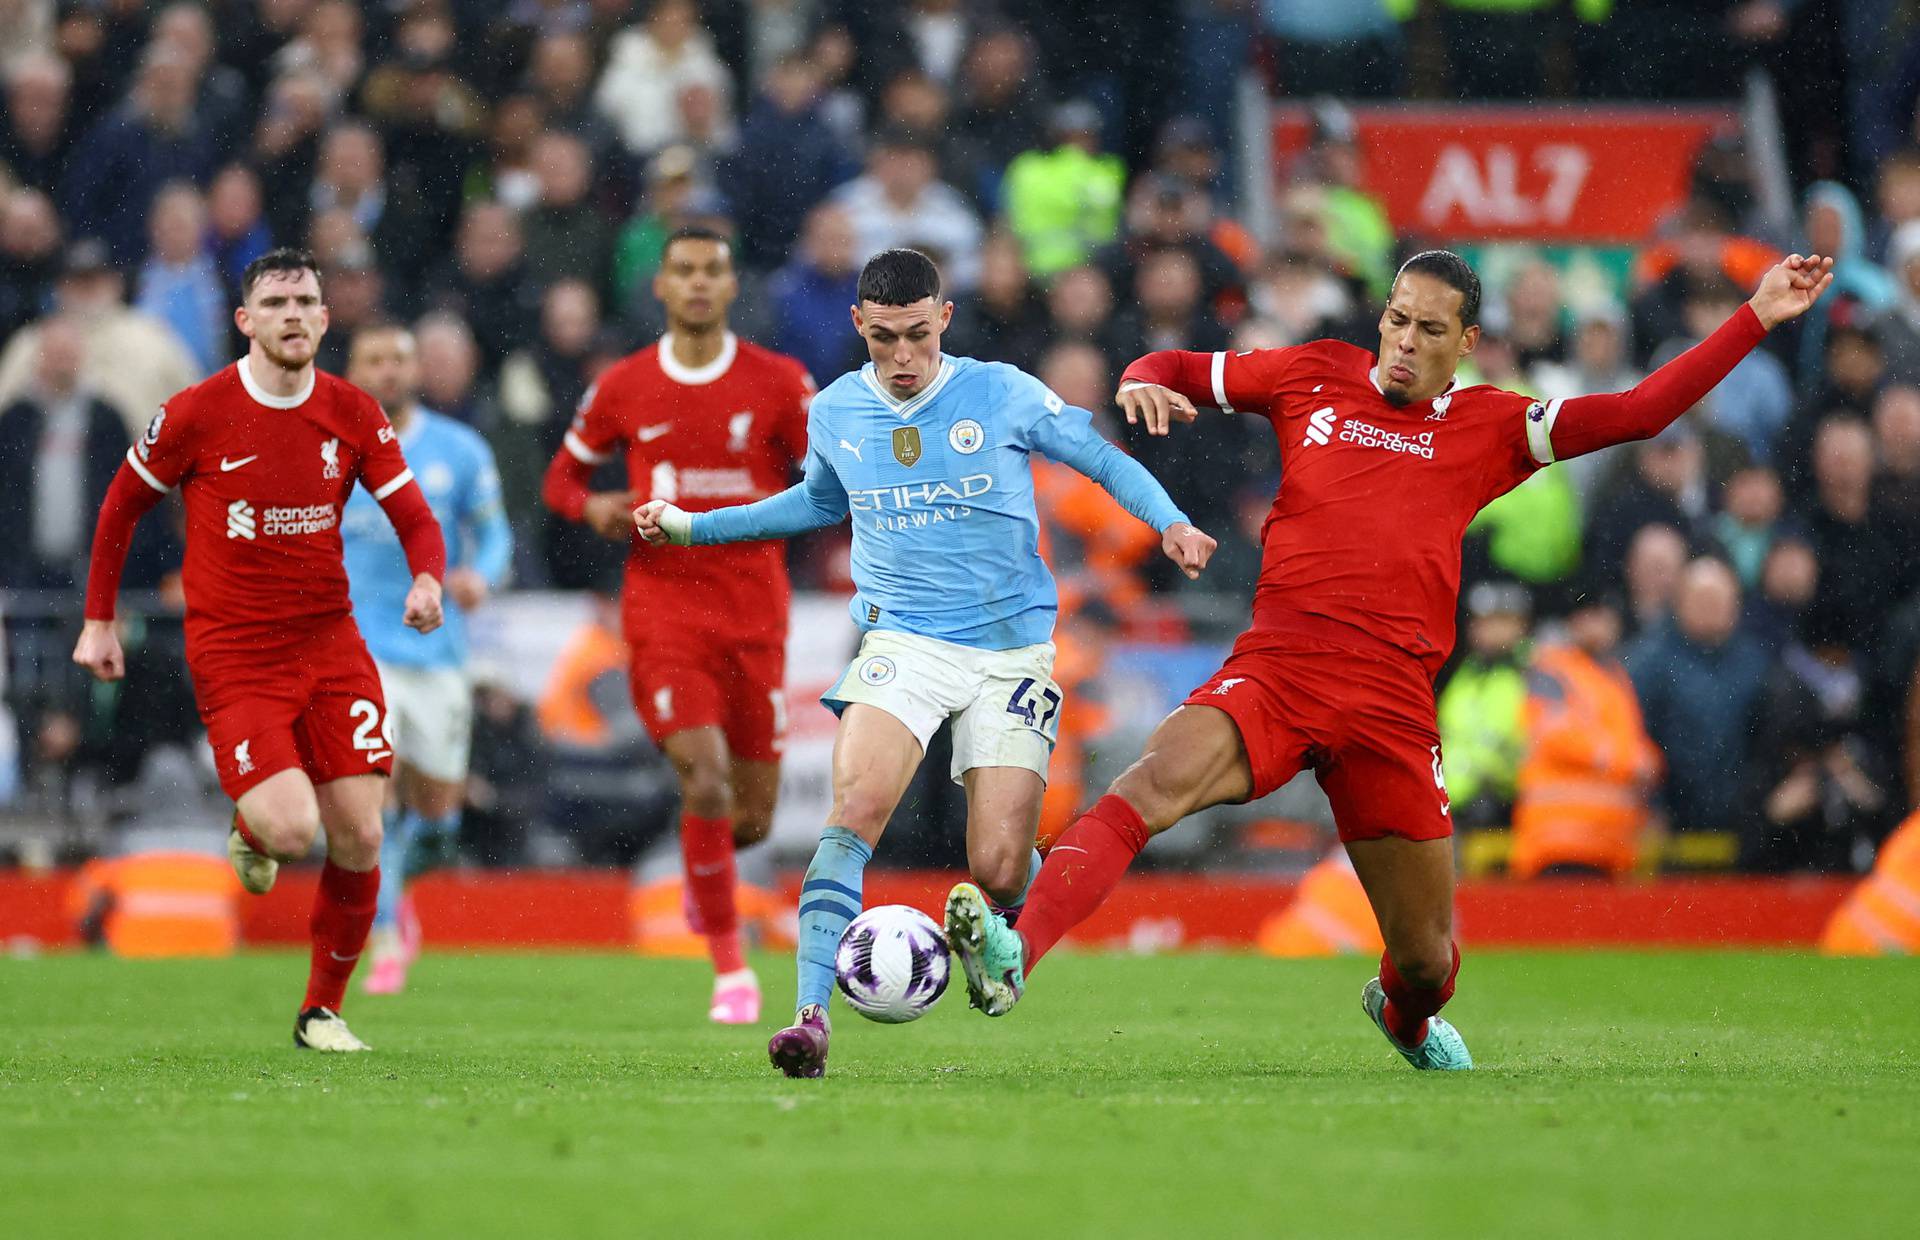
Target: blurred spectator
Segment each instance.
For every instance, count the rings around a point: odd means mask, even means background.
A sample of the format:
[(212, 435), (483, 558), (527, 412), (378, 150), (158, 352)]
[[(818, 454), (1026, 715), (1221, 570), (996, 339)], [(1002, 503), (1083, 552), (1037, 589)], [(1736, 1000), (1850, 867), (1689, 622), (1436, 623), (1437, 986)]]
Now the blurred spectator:
[(534, 141), (547, 129), (544, 110), (537, 99), (525, 94), (506, 97), (495, 106), (489, 120), (485, 153), (467, 173), (466, 187), (469, 200), (481, 195), (520, 213), (532, 207), (539, 197), (539, 179), (533, 168)]
[(935, 154), (938, 177), (963, 192), (977, 211), (988, 214), (995, 204), (980, 197), (978, 188), (986, 179), (982, 171), (983, 157), (972, 135), (951, 124), (952, 99), (947, 87), (918, 68), (901, 68), (887, 79), (878, 98), (879, 114), (888, 126), (912, 133)]
[(1802, 388), (1809, 388), (1823, 358), (1829, 324), (1856, 315), (1868, 320), (1892, 307), (1898, 298), (1894, 278), (1867, 257), (1867, 235), (1857, 201), (1850, 190), (1834, 182), (1824, 181), (1814, 184), (1806, 194), (1803, 221), (1805, 252), (1834, 256), (1833, 287), (1800, 319), (1798, 363)]
[(1137, 357), (1153, 351), (1172, 349), (1212, 352), (1227, 347), (1226, 331), (1202, 299), (1203, 289), (1200, 272), (1192, 254), (1177, 248), (1147, 254), (1136, 266), (1133, 295), (1127, 308), (1117, 316), (1114, 330), (1125, 354)]
[(1118, 234), (1126, 169), (1117, 156), (1101, 153), (1098, 113), (1090, 103), (1075, 101), (1055, 109), (1049, 121), (1051, 149), (1032, 149), (1020, 155), (1007, 167), (1003, 188), (1007, 224), (1023, 244), (1027, 268), (1043, 281), (1062, 270), (1083, 264), (1097, 248), (1112, 242)]
[(1774, 673), (1766, 698), (1754, 767), (1760, 809), (1754, 829), (1746, 835), (1741, 860), (1745, 868), (1773, 871), (1795, 869), (1864, 870), (1870, 865), (1875, 844), (1891, 828), (1897, 808), (1887, 790), (1893, 785), (1886, 763), (1860, 727), (1866, 686), (1861, 664), (1845, 631), (1817, 609), (1808, 619), (1816, 622), (1805, 643), (1789, 647)]
[(60, 266), (60, 224), (51, 199), (37, 190), (23, 189), (9, 193), (0, 190), (0, 342), (40, 314), (51, 297), (52, 288)]
[(1920, 562), (1920, 389), (1898, 384), (1884, 389), (1876, 400), (1871, 417), (1878, 471), (1874, 484), (1873, 506), (1884, 518), (1889, 532), (1896, 538), (1898, 563), (1909, 564)]
[(526, 215), (524, 224), (526, 269), (533, 286), (542, 290), (558, 280), (581, 280), (600, 291), (609, 280), (615, 236), (612, 226), (591, 200), (592, 168), (586, 144), (569, 134), (549, 132), (537, 139), (534, 148), (534, 168), (540, 184), (539, 203)]
[(586, 38), (576, 33), (553, 33), (542, 37), (534, 47), (526, 85), (544, 112), (546, 127), (571, 134), (587, 145), (597, 166), (608, 164), (620, 149), (619, 134), (594, 104), (594, 50)]
[(146, 249), (146, 216), (155, 195), (166, 182), (180, 178), (201, 186), (211, 179), (217, 163), (218, 149), (196, 112), (197, 81), (191, 65), (175, 52), (154, 48), (143, 58), (136, 81), (125, 103), (79, 138), (66, 160), (60, 191), (63, 215), (75, 235), (99, 236), (108, 242), (113, 260), (124, 265), (139, 261)]
[(18, 183), (51, 193), (56, 189), (74, 137), (74, 115), (71, 109), (72, 74), (65, 60), (45, 51), (18, 56), (6, 67), (4, 109), (0, 109), (0, 180), (9, 178)]
[(822, 85), (822, 114), (829, 127), (838, 135), (844, 148), (857, 151), (865, 144), (868, 110), (866, 97), (856, 86), (854, 76), (859, 56), (850, 33), (844, 25), (831, 23), (819, 29), (809, 50), (810, 57), (820, 74)]
[(1746, 290), (1756, 287), (1764, 272), (1785, 256), (1774, 247), (1734, 233), (1732, 218), (1725, 206), (1710, 197), (1695, 195), (1677, 215), (1671, 235), (1644, 249), (1636, 263), (1634, 278), (1640, 289), (1632, 304), (1632, 338), (1636, 362), (1644, 364), (1658, 344), (1685, 332), (1681, 303), (1690, 284), (1720, 276), (1730, 280), (1736, 288)]
[(1276, 330), (1274, 348), (1326, 337), (1347, 339), (1348, 322), (1358, 313), (1350, 284), (1335, 277), (1325, 266), (1299, 254), (1285, 251), (1275, 254), (1249, 289), (1250, 306)]
[(1510, 824), (1517, 776), (1525, 748), (1523, 725), (1531, 604), (1525, 589), (1510, 582), (1483, 582), (1469, 589), (1465, 602), (1467, 614), (1466, 655), (1437, 697), (1437, 719), (1445, 761), (1445, 780), (1453, 823), (1462, 828), (1502, 826)]
[(1130, 363), (1135, 355), (1125, 355), (1127, 342), (1121, 338), (1114, 320), (1114, 292), (1108, 276), (1096, 266), (1081, 266), (1062, 273), (1056, 277), (1047, 293), (1048, 315), (1052, 329), (1051, 338), (1058, 342), (1075, 341), (1094, 345), (1118, 368)]
[(1031, 372), (1051, 336), (1044, 303), (1035, 289), (1017, 240), (1005, 232), (995, 232), (984, 244), (981, 281), (974, 295), (965, 301), (956, 315), (953, 351), (985, 360), (1003, 361)]
[(1641, 703), (1648, 731), (1665, 755), (1668, 767), (1667, 798), (1671, 821), (1678, 830), (1729, 830), (1742, 824), (1745, 792), (1752, 777), (1748, 751), (1770, 671), (1765, 651), (1740, 628), (1740, 589), (1731, 569), (1719, 561), (1700, 558), (1686, 568), (1677, 593), (1673, 623), (1638, 640), (1624, 656)]
[(1637, 532), (1649, 524), (1665, 524), (1685, 533), (1690, 543), (1703, 536), (1710, 513), (1710, 491), (1705, 464), (1705, 451), (1691, 423), (1683, 417), (1653, 439), (1629, 446), (1627, 466), (1600, 489), (1586, 535), (1586, 562), (1594, 572), (1610, 578), (1619, 569)]
[(1744, 591), (1757, 589), (1768, 553), (1781, 532), (1780, 522), (1784, 509), (1784, 495), (1777, 475), (1763, 465), (1737, 471), (1722, 488), (1722, 510), (1712, 518), (1711, 527), (1716, 548), (1734, 570)]
[(252, 164), (258, 168), (265, 197), (265, 211), (277, 236), (285, 238), (304, 236), (311, 211), (310, 193), (322, 139), (334, 109), (325, 82), (317, 73), (298, 71), (278, 76), (269, 87), (262, 116), (254, 134)]
[(193, 357), (201, 376), (209, 375), (229, 361), (228, 332), (233, 306), (208, 247), (207, 209), (200, 193), (190, 183), (176, 182), (162, 188), (149, 215), (150, 254), (140, 273), (135, 307), (165, 323)]
[(1137, 265), (1150, 254), (1171, 249), (1183, 250), (1193, 258), (1202, 280), (1202, 299), (1212, 308), (1225, 302), (1244, 300), (1244, 276), (1234, 261), (1209, 236), (1213, 211), (1206, 194), (1159, 175), (1151, 174), (1136, 178), (1130, 193), (1125, 233), (1117, 243), (1102, 248), (1092, 259), (1107, 275), (1115, 290), (1134, 287)]
[[(1731, 371), (1701, 402), (1700, 410), (1711, 425), (1739, 439), (1753, 460), (1764, 462), (1772, 460), (1774, 442), (1793, 410), (1794, 389), (1787, 368), (1771, 352), (1756, 348), (1744, 356)], [(1746, 298), (1730, 280), (1716, 275), (1690, 281), (1681, 304), (1686, 334), (1657, 349), (1654, 361), (1659, 365), (1705, 339), (1737, 311)]]
[[(87, 239), (68, 247), (54, 293), (56, 310), (72, 317), (86, 339), (81, 385), (100, 396), (118, 412), (130, 438), (140, 435), (164, 401), (199, 378), (191, 356), (163, 323), (124, 304), (125, 286), (121, 275), (109, 262), (105, 244)], [(38, 352), (38, 324), (18, 330), (0, 351), (0, 406), (24, 391), (30, 382)]]
[(1039, 147), (1047, 102), (1040, 68), (1035, 64), (1030, 39), (1015, 26), (999, 26), (982, 31), (969, 49), (958, 90), (959, 106), (953, 125), (971, 137), (981, 156), (979, 183), (959, 187), (989, 211), (1001, 203), (1004, 172), (1019, 153)]
[(435, 230), (427, 205), (419, 195), (387, 180), (384, 141), (372, 126), (357, 121), (338, 124), (327, 132), (320, 147), (319, 160), (309, 196), (311, 208), (316, 214), (332, 210), (345, 211), (372, 247), (382, 269), (403, 282), (409, 282), (434, 253)]
[(198, 85), (196, 113), (219, 153), (231, 151), (248, 125), (252, 106), (251, 93), (240, 71), (215, 59), (216, 43), (213, 21), (206, 8), (192, 0), (182, 0), (162, 7), (152, 22), (152, 44), (182, 58)]
[(1888, 252), (1888, 263), (1897, 294), (1895, 302), (1876, 323), (1884, 348), (1888, 378), (1893, 382), (1920, 386), (1920, 220), (1900, 226), (1893, 235)]
[(1315, 189), (1317, 204), (1325, 228), (1327, 253), (1362, 282), (1373, 297), (1384, 301), (1389, 292), (1393, 271), (1394, 235), (1382, 203), (1364, 188), (1364, 172), (1356, 125), (1351, 113), (1339, 103), (1324, 99), (1314, 107), (1312, 139), (1302, 171), (1307, 185)]
[(849, 321), (849, 308), (857, 302), (858, 261), (851, 221), (842, 209), (824, 204), (809, 214), (796, 256), (770, 278), (766, 288), (767, 300), (772, 304), (774, 324), (771, 343), (774, 348), (797, 358), (823, 387), (841, 374), (865, 363), (865, 349)]
[(1516, 878), (1575, 873), (1625, 877), (1641, 863), (1652, 820), (1648, 800), (1662, 769), (1661, 754), (1647, 733), (1633, 685), (1617, 655), (1623, 627), (1618, 599), (1601, 593), (1578, 603), (1566, 618), (1566, 641), (1540, 646), (1528, 664), (1522, 728), (1526, 752), (1517, 776), (1510, 871)]
[[(1687, 540), (1674, 526), (1663, 524), (1653, 524), (1642, 527), (1634, 534), (1628, 548), (1622, 576), (1627, 592), (1629, 630), (1635, 635), (1655, 631), (1670, 623), (1675, 598), (1690, 552)], [(1595, 580), (1606, 581), (1612, 577), (1595, 572)]]
[(349, 0), (325, 0), (304, 9), (298, 20), (298, 34), (275, 53), (271, 61), (277, 74), (295, 70), (314, 72), (326, 86), (332, 105), (337, 106), (346, 101), (364, 73), (364, 23), (358, 6)]
[(457, 230), (454, 251), (427, 279), (427, 303), (434, 309), (453, 313), (469, 325), (486, 367), (491, 370), (529, 333), (535, 320), (536, 295), (531, 291), (526, 267), (520, 219), (508, 206), (497, 202), (479, 202), (468, 206)]
[(1773, 540), (1761, 567), (1758, 597), (1749, 597), (1744, 625), (1774, 658), (1799, 639), (1807, 614), (1814, 601), (1821, 573), (1813, 548), (1802, 534), (1790, 533)]
[(420, 318), (414, 329), (420, 369), (420, 399), (425, 406), (483, 431), (491, 430), (494, 422), (492, 406), (478, 384), (482, 358), (471, 329), (458, 314), (438, 310)]
[(1854, 649), (1866, 650), (1876, 641), (1882, 617), (1914, 581), (1915, 564), (1899, 559), (1896, 539), (1885, 518), (1873, 508), (1874, 458), (1872, 433), (1865, 422), (1850, 416), (1829, 418), (1821, 424), (1814, 443), (1814, 494), (1811, 504), (1798, 515), (1821, 565), (1820, 586), (1813, 608), (1836, 626), (1833, 632)]
[(53, 50), (56, 8), (52, 0), (4, 0), (0, 5), (0, 76), (10, 72), (18, 63), (32, 56), (46, 54)]
[(1819, 424), (1837, 414), (1867, 417), (1886, 376), (1884, 353), (1876, 330), (1853, 324), (1834, 324), (1827, 332), (1825, 366), (1812, 394), (1802, 401), (1776, 438), (1773, 458), (1791, 500), (1801, 501), (1810, 493), (1813, 440)]
[(10, 588), (72, 589), (85, 582), (91, 523), (128, 448), (128, 433), (116, 410), (84, 387), (85, 340), (79, 325), (70, 318), (56, 317), (38, 327), (32, 375), (25, 390), (0, 409), (0, 585)]
[(208, 226), (208, 246), (223, 282), (229, 306), (238, 306), (242, 274), (250, 263), (273, 246), (275, 238), (263, 215), (264, 202), (261, 184), (256, 173), (246, 164), (234, 163), (226, 166), (215, 177), (207, 196)]
[(316, 366), (335, 375), (345, 375), (348, 352), (353, 336), (362, 329), (389, 317), (386, 279), (371, 249), (363, 241), (345, 245), (329, 262), (322, 263), (324, 294), (329, 316), (329, 327), (316, 352)]
[(1518, 367), (1528, 371), (1543, 363), (1560, 363), (1566, 360), (1567, 348), (1562, 331), (1563, 304), (1558, 270), (1543, 260), (1533, 260), (1520, 267), (1510, 279), (1498, 303), (1498, 313), (1489, 316), (1486, 328), (1504, 338), (1514, 349)]
[[(1565, 362), (1540, 362), (1528, 374), (1529, 389), (1543, 400), (1565, 399), (1584, 394), (1622, 392), (1634, 387), (1645, 374), (1631, 363), (1625, 312), (1610, 302), (1591, 303), (1574, 316), (1572, 341)], [(1614, 453), (1594, 453), (1561, 463), (1583, 507), (1588, 504)]]
[[(362, 107), (380, 134), (386, 157), (386, 182), (389, 192), (411, 200), (426, 244), (437, 249), (451, 234), (461, 206), (467, 173), (481, 156), (488, 109), (471, 86), (452, 71), (449, 62), (451, 22), (430, 12), (407, 20), (399, 30), (400, 54), (371, 73), (362, 92)], [(424, 265), (424, 254), (404, 269), (418, 272)]]
[(711, 35), (700, 25), (698, 9), (692, 0), (653, 0), (643, 24), (626, 29), (614, 38), (595, 95), (596, 106), (612, 123), (629, 153), (645, 157), (672, 143), (685, 141), (688, 136), (681, 108), (682, 91), (692, 86), (713, 92), (721, 117), (729, 117), (730, 74), (715, 52)]
[(650, 294), (650, 282), (658, 268), (666, 238), (677, 229), (718, 212), (719, 202), (710, 185), (701, 184), (697, 155), (688, 147), (676, 144), (659, 152), (648, 164), (646, 194), (641, 206), (618, 232), (612, 263), (614, 305), (630, 322), (657, 314), (657, 306)]
[(866, 173), (838, 189), (830, 200), (847, 210), (852, 220), (861, 261), (885, 249), (906, 246), (923, 250), (936, 260), (949, 292), (970, 292), (978, 282), (982, 224), (962, 195), (937, 178), (934, 155), (916, 135), (892, 129), (876, 137), (870, 151)]
[(826, 120), (821, 107), (822, 80), (810, 58), (792, 53), (774, 64), (743, 128), (742, 145), (726, 164), (721, 175), (741, 237), (742, 261), (753, 268), (774, 268), (790, 251), (809, 210), (836, 186), (856, 175), (858, 167)]
[(1404, 50), (1394, 0), (1352, 0), (1348, 3), (1330, 5), (1317, 0), (1261, 0), (1257, 6), (1262, 27), (1271, 40), (1276, 94), (1297, 98), (1316, 95), (1387, 97), (1399, 92), (1404, 74)]
[(785, 58), (806, 52), (808, 42), (818, 23), (822, 6), (819, 0), (750, 0), (746, 17), (748, 54), (748, 79), (754, 92), (766, 89), (770, 77)]

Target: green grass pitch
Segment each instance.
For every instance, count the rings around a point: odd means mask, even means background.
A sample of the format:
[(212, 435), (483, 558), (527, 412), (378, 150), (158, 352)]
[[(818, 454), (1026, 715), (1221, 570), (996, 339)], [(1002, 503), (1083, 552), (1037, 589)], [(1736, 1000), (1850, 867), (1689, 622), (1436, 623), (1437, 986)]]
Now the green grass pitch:
[[(765, 1062), (766, 1029), (720, 1030), (705, 1024), (703, 965), (594, 955), (429, 955), (403, 997), (350, 999), (348, 1014), (377, 1054), (329, 1058), (291, 1049), (290, 1018), (305, 967), (290, 953), (214, 962), (138, 963), (75, 955), (0, 961), (0, 1235), (18, 1240), (75, 1237), (1327, 1236), (1883, 1237), (1912, 1234), (1920, 1207), (1920, 961), (1840, 961), (1776, 954), (1471, 953), (1451, 1009), (1481, 1067), (1459, 1077), (1417, 1076), (1376, 1035), (1357, 1004), (1368, 961), (1277, 962), (1236, 955), (1058, 957), (1012, 1016), (991, 1022), (968, 1011), (958, 982), (931, 1017), (907, 1027), (872, 1026), (838, 1007), (831, 1077), (788, 1082)], [(772, 1016), (785, 1012), (791, 963), (762, 957)]]

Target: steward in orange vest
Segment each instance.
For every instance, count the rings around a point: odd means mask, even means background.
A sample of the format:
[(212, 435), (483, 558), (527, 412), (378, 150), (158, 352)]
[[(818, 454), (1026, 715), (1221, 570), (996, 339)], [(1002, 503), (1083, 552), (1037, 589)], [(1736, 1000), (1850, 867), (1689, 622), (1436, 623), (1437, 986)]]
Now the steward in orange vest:
[(1858, 885), (1831, 917), (1821, 940), (1822, 952), (1837, 955), (1908, 955), (1920, 953), (1920, 812), (1908, 817), (1881, 846), (1873, 872)]
[(1621, 632), (1620, 613), (1610, 600), (1594, 599), (1568, 617), (1570, 644), (1539, 647), (1530, 666), (1523, 718), (1528, 750), (1518, 775), (1510, 870), (1515, 877), (1530, 878), (1554, 866), (1621, 876), (1635, 869), (1651, 819), (1647, 798), (1663, 767), (1661, 754), (1647, 733), (1633, 686), (1613, 654)]

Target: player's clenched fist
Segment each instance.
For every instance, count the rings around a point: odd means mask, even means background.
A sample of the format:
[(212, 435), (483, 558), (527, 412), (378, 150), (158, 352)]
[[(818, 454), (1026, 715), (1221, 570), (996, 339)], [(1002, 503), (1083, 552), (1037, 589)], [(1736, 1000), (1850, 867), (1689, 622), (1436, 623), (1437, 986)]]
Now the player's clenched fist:
[(635, 526), (643, 540), (652, 545), (671, 545), (685, 546), (690, 544), (691, 515), (664, 500), (652, 500), (634, 510), (632, 514)]
[(1177, 523), (1168, 527), (1163, 534), (1162, 552), (1178, 566), (1189, 579), (1197, 579), (1217, 546), (1217, 541), (1190, 524)]
[(1144, 423), (1149, 435), (1166, 435), (1175, 419), (1189, 423), (1197, 418), (1197, 409), (1187, 397), (1169, 388), (1156, 384), (1129, 383), (1120, 389), (1115, 399), (1130, 425)]
[(124, 656), (117, 632), (116, 622), (109, 620), (89, 620), (85, 622), (73, 655), (74, 662), (88, 669), (97, 679), (110, 682), (120, 680), (124, 674)]
[(403, 620), (406, 625), (424, 634), (429, 633), (440, 627), (443, 621), (442, 600), (442, 588), (439, 580), (427, 574), (419, 574), (415, 579), (405, 601)]

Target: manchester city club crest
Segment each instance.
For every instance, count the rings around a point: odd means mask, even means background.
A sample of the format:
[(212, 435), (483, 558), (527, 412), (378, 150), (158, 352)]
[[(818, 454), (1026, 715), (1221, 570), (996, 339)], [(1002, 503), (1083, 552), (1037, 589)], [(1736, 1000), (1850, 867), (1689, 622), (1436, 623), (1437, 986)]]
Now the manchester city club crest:
[(898, 462), (909, 468), (917, 464), (923, 454), (922, 442), (918, 428), (909, 426), (895, 429), (892, 435), (893, 454)]
[(970, 455), (979, 451), (984, 442), (984, 431), (980, 423), (972, 419), (961, 419), (953, 424), (949, 432), (949, 444), (955, 452), (964, 455)]
[(891, 682), (896, 674), (896, 667), (891, 660), (883, 656), (875, 656), (870, 658), (861, 666), (859, 674), (863, 682), (871, 686), (880, 686)]

